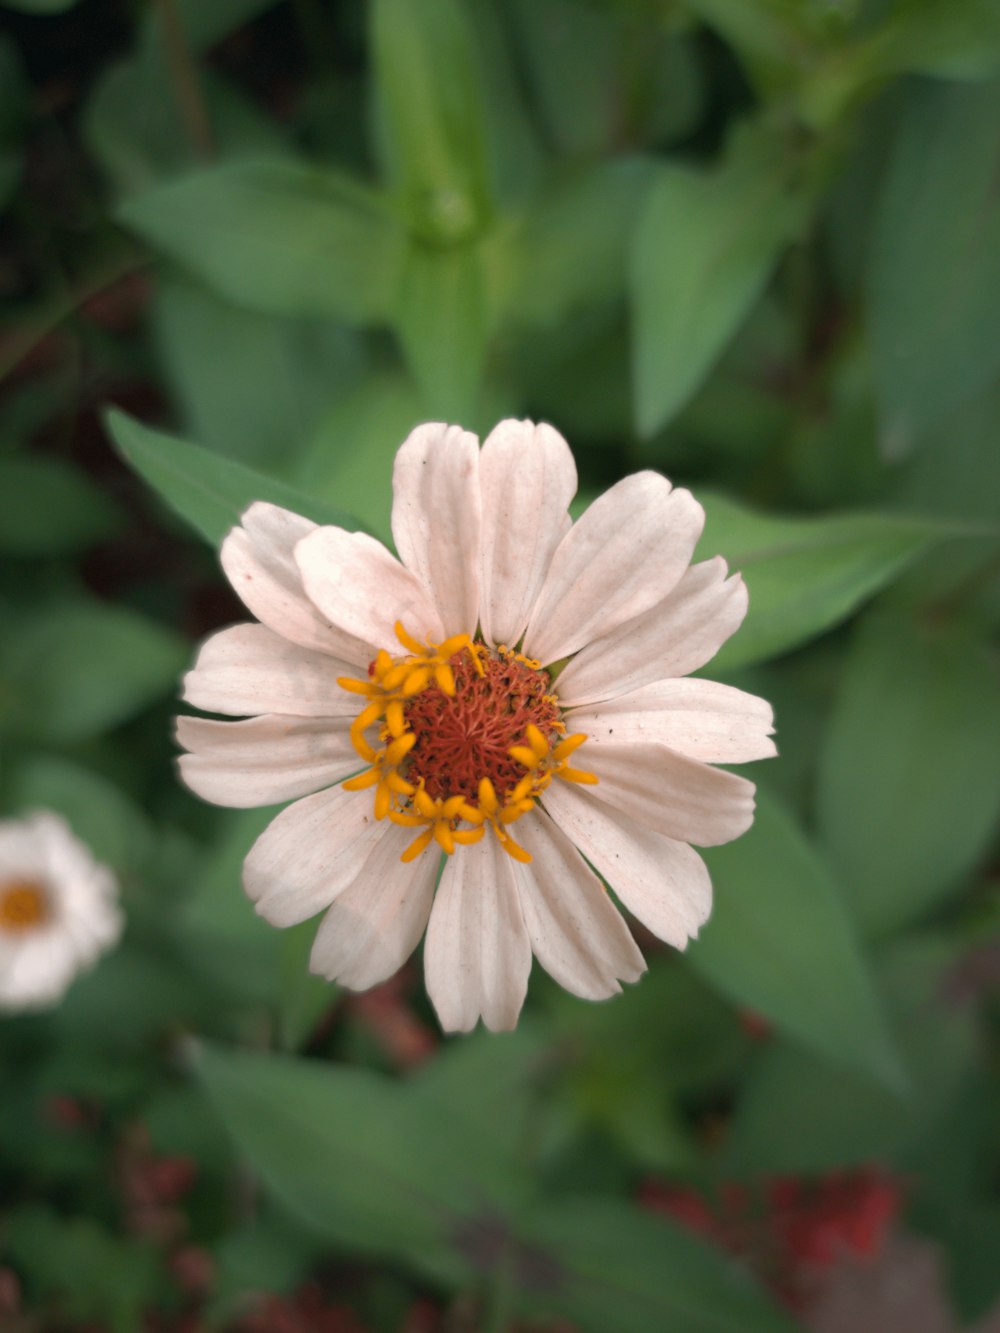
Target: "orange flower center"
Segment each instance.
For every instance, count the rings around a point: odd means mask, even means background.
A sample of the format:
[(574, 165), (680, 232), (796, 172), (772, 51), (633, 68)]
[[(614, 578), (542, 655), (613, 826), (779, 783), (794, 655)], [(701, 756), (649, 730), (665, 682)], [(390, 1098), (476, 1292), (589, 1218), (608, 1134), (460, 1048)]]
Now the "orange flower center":
[[(549, 673), (538, 663), (504, 646), (492, 649), (462, 633), (439, 644), (419, 642), (398, 622), (395, 633), (408, 654), (394, 658), (383, 648), (370, 665), (367, 679), (339, 678), (340, 686), (367, 701), (350, 729), (356, 753), (372, 767), (344, 783), (346, 790), (374, 790), (374, 817), (421, 831), (401, 859), (411, 861), (434, 841), (448, 855), (459, 845), (478, 842), (491, 828), (503, 850), (517, 861), (531, 861), (530, 854), (511, 837), (510, 826), (532, 809), (553, 778), (595, 784), (596, 776), (570, 766), (570, 757), (587, 738), (583, 734), (567, 737)], [(378, 726), (377, 746), (370, 733)]]
[(468, 653), (456, 653), (450, 660), (456, 690), (451, 696), (433, 684), (404, 705), (405, 726), (417, 737), (406, 758), (405, 777), (409, 782), (423, 786), (432, 798), (460, 795), (472, 805), (478, 805), (480, 780), (487, 778), (503, 801), (525, 776), (524, 766), (509, 755), (512, 747), (525, 744), (528, 724), (534, 724), (549, 742), (565, 731), (555, 697), (551, 693), (548, 673), (529, 664), (527, 660), (503, 648), (495, 654), (479, 654), (477, 671)]
[(0, 931), (14, 934), (25, 933), (43, 925), (51, 915), (47, 893), (38, 881), (14, 879), (0, 884)]

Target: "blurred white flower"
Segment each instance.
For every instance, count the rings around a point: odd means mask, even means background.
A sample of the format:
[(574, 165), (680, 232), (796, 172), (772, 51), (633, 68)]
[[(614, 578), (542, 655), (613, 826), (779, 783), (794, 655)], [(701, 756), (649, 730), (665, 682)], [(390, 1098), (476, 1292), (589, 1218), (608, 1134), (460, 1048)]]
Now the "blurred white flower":
[(235, 722), (179, 718), (182, 777), (205, 800), (243, 807), (293, 800), (258, 839), (244, 863), (244, 886), (266, 920), (286, 927), (327, 909), (312, 951), (312, 970), (359, 990), (391, 976), (427, 932), (424, 957), (427, 989), (445, 1029), (511, 1028), (518, 1020), (533, 955), (561, 985), (583, 998), (605, 998), (645, 971), (643, 958), (601, 881), (656, 935), (681, 949), (710, 914), (711, 888), (705, 865), (691, 846), (723, 843), (743, 834), (753, 819), (753, 784), (710, 765), (772, 756), (771, 709), (764, 701), (722, 684), (682, 677), (706, 663), (744, 619), (747, 591), (720, 558), (690, 566), (705, 514), (692, 496), (651, 471), (627, 477), (594, 502), (575, 524), (567, 512), (578, 482), (567, 442), (550, 426), (506, 420), (483, 443), (458, 427), (432, 424), (417, 427), (396, 455), (392, 529), (399, 560), (371, 536), (323, 526), (268, 504), (253, 504), (222, 545), (222, 564), (235, 589), (258, 621), (225, 629), (207, 640), (185, 682), (185, 700), (204, 710), (248, 718)]
[(117, 882), (109, 868), (96, 862), (87, 846), (75, 837), (64, 820), (51, 812), (37, 812), (24, 818), (0, 821), (0, 1009), (14, 1010), (50, 1007), (58, 1002), (75, 976), (118, 940), (122, 929)]

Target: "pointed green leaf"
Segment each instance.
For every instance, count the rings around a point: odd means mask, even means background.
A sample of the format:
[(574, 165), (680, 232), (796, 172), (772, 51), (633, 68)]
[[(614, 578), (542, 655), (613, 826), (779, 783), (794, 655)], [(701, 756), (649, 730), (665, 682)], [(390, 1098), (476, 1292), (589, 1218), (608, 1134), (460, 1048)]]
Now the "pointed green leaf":
[(460, 1115), (431, 1099), (409, 1095), (403, 1086), (370, 1071), (281, 1056), (249, 1053), (200, 1044), (194, 1050), (194, 1068), (229, 1131), (274, 1195), (320, 1235), (351, 1251), (399, 1257), (461, 1282), (468, 1280), (476, 1255), (463, 1252), (462, 1243), (481, 1223), (497, 1223), (519, 1200), (526, 1186), (511, 1162)]
[(238, 523), (244, 510), (256, 500), (264, 500), (312, 518), (317, 522), (356, 528), (350, 517), (263, 474), (167, 434), (149, 428), (114, 409), (107, 416), (107, 427), (122, 457), (154, 488), (164, 501), (213, 547), (217, 547), (230, 529)]
[(669, 1329), (671, 1333), (792, 1333), (796, 1326), (753, 1282), (746, 1270), (730, 1261), (721, 1250), (698, 1239), (676, 1225), (617, 1200), (579, 1198), (550, 1203), (533, 1216), (524, 1232), (529, 1243), (522, 1255), (513, 1255), (514, 1273), (521, 1278), (522, 1304), (534, 1313), (565, 1318), (584, 1333), (642, 1333)]
[(978, 635), (958, 624), (920, 624), (872, 616), (859, 629), (820, 756), (818, 802), (819, 832), (851, 902), (854, 915), (870, 932), (883, 934), (917, 918), (955, 889), (987, 852), (1000, 820), (1000, 670)]
[(332, 314), (357, 324), (381, 320), (389, 307), (402, 256), (402, 232), (379, 195), (345, 175), (291, 160), (258, 158), (234, 161), (196, 171), (131, 197), (120, 206), (122, 222), (191, 271), (221, 295), (246, 308), (291, 315)]
[(713, 916), (689, 951), (690, 963), (728, 997), (760, 1014), (808, 1048), (840, 1064), (865, 1071), (891, 1085), (900, 1081), (901, 1069), (883, 1009), (859, 943), (828, 868), (776, 797), (760, 789), (753, 828), (735, 843), (705, 851), (715, 890)]
[(635, 416), (640, 433), (649, 436), (671, 419), (698, 387), (764, 287), (780, 255), (799, 225), (803, 205), (789, 188), (781, 146), (765, 135), (739, 135), (722, 163), (708, 172), (677, 166), (663, 166), (650, 187), (638, 220), (631, 257), (630, 284), (632, 317)]
[(868, 278), (868, 305), (875, 384), (881, 410), (883, 451), (892, 458), (905, 454), (929, 428), (987, 384), (1000, 366), (1000, 201), (996, 193), (997, 123), (1000, 112), (1000, 80), (957, 84), (933, 81), (913, 84), (897, 133), (876, 214)]
[(803, 643), (842, 621), (863, 601), (895, 578), (914, 558), (957, 528), (921, 519), (872, 514), (846, 514), (811, 518), (786, 518), (760, 514), (724, 497), (701, 495), (708, 517), (698, 556), (724, 555), (732, 569), (743, 573), (749, 592), (749, 610), (744, 624), (712, 662), (712, 671), (729, 670), (773, 657)]

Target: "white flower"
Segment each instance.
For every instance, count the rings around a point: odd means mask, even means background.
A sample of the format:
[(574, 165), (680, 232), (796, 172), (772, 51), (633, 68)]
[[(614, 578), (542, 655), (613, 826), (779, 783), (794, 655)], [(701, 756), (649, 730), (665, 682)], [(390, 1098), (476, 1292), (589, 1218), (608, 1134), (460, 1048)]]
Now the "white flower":
[(117, 902), (118, 885), (112, 872), (94, 859), (89, 849), (75, 837), (63, 818), (48, 812), (39, 812), (22, 819), (0, 821), (0, 1010), (46, 1008), (58, 1002), (75, 976), (118, 940), (123, 925)]
[(392, 529), (399, 560), (371, 536), (328, 527), (265, 503), (253, 504), (222, 545), (222, 566), (258, 623), (239, 624), (209, 638), (185, 681), (185, 699), (200, 709), (247, 718), (236, 723), (180, 717), (181, 772), (188, 785), (209, 802), (244, 807), (294, 800), (267, 828), (246, 857), (243, 883), (263, 917), (286, 927), (326, 909), (312, 952), (311, 969), (350, 988), (365, 989), (393, 974), (427, 931), (424, 956), (427, 989), (445, 1029), (511, 1028), (523, 1004), (533, 953), (558, 983), (583, 998), (605, 998), (646, 970), (643, 959), (600, 878), (655, 935), (682, 949), (710, 914), (711, 887), (704, 863), (688, 844), (707, 846), (737, 838), (753, 821), (753, 784), (709, 765), (770, 757), (771, 709), (764, 701), (722, 684), (682, 678), (708, 661), (744, 619), (747, 591), (720, 558), (689, 566), (705, 515), (692, 496), (651, 471), (627, 477), (594, 502), (575, 525), (567, 512), (576, 488), (575, 464), (565, 440), (549, 426), (505, 420), (484, 441), (454, 426), (424, 424), (410, 435), (395, 459)]

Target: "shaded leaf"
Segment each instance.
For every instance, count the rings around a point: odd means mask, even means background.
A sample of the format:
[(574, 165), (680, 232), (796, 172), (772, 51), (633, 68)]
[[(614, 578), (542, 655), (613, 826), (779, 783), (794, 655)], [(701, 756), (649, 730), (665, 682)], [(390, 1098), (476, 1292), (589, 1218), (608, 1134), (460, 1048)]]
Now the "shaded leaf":
[(114, 505), (87, 476), (71, 464), (58, 458), (38, 455), (0, 458), (0, 494), (4, 498), (0, 510), (0, 549), (7, 553), (27, 557), (65, 554), (86, 548), (113, 535), (120, 525), (120, 514)]
[(732, 569), (743, 571), (749, 592), (749, 610), (743, 626), (712, 661), (711, 671), (735, 669), (786, 652), (845, 619), (861, 602), (887, 584), (931, 544), (961, 529), (923, 519), (863, 513), (801, 518), (765, 516), (724, 497), (700, 495), (709, 517), (698, 555), (724, 554)]
[(336, 315), (355, 324), (381, 319), (388, 309), (402, 257), (402, 233), (383, 201), (372, 191), (347, 176), (292, 160), (259, 158), (226, 163), (196, 171), (128, 198), (120, 207), (121, 221), (194, 273), (225, 298), (247, 308), (289, 315)]
[(531, 1245), (540, 1251), (537, 1257), (529, 1253), (519, 1266), (524, 1305), (534, 1312), (567, 1318), (584, 1333), (648, 1333), (653, 1329), (669, 1329), (673, 1333), (790, 1333), (797, 1326), (754, 1284), (746, 1272), (718, 1250), (664, 1219), (650, 1216), (621, 1201), (578, 1198), (549, 1203), (532, 1216), (525, 1233)]
[(95, 736), (131, 718), (159, 698), (175, 690), (189, 651), (187, 643), (179, 636), (125, 608), (80, 598), (72, 601), (51, 601), (9, 633), (0, 673), (3, 720), (10, 729), (42, 740), (69, 743)]
[(1000, 673), (980, 639), (962, 625), (916, 623), (872, 616), (860, 629), (848, 661), (820, 759), (818, 798), (819, 832), (852, 905), (853, 916), (873, 933), (887, 933), (915, 919), (953, 891), (986, 853), (1000, 819)]
[(238, 523), (244, 510), (255, 500), (264, 500), (303, 514), (317, 522), (355, 527), (348, 516), (265, 475), (201, 448), (145, 426), (114, 409), (106, 417), (109, 432), (123, 458), (154, 488), (164, 501), (213, 547), (217, 547), (230, 529)]
[(637, 222), (631, 258), (630, 297), (632, 314), (635, 419), (640, 433), (649, 436), (671, 419), (698, 387), (764, 287), (784, 247), (793, 238), (802, 217), (802, 201), (791, 192), (781, 146), (764, 135), (746, 133), (737, 137), (722, 164), (706, 172), (678, 166), (663, 166), (651, 184)]
[(987, 383), (1000, 366), (1000, 204), (995, 185), (1000, 156), (996, 128), (1000, 107), (1000, 80), (962, 84), (915, 83), (897, 131), (876, 214), (869, 269), (867, 295), (875, 382), (882, 418), (882, 446), (888, 458), (903, 456), (926, 430)]
[(975, 1037), (969, 1013), (947, 1002), (944, 987), (945, 969), (954, 961), (955, 947), (935, 939), (917, 939), (896, 944), (880, 963), (880, 980), (890, 1006), (909, 1077), (909, 1087), (893, 1091), (857, 1073), (826, 1062), (814, 1054), (781, 1043), (766, 1050), (744, 1085), (734, 1117), (722, 1169), (739, 1174), (817, 1172), (864, 1163), (911, 1150), (952, 1103), (975, 1055)]
[(756, 818), (751, 830), (735, 843), (702, 852), (711, 871), (715, 893), (713, 915), (700, 938), (688, 948), (691, 964), (737, 1003), (760, 1014), (813, 1051), (849, 1067), (863, 1070), (890, 1085), (898, 1083), (902, 1074), (890, 1030), (867, 963), (828, 868), (775, 797), (759, 789)]

